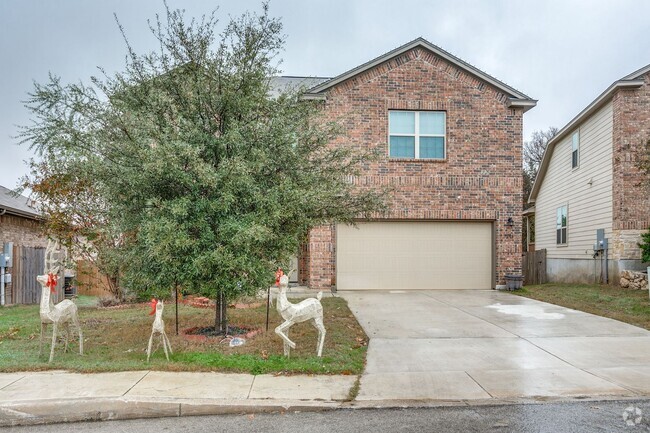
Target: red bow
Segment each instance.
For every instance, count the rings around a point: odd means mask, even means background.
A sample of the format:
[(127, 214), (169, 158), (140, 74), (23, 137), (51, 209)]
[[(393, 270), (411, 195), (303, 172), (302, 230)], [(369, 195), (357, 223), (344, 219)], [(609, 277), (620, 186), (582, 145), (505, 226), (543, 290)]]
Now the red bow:
[(56, 288), (58, 280), (58, 276), (50, 272), (49, 274), (48, 272), (48, 279), (46, 285), (48, 288), (49, 286), (51, 293), (55, 293)]
[(279, 286), (280, 282), (280, 278), (284, 275), (283, 270), (280, 268), (279, 267), (275, 274), (276, 280), (276, 286)]
[(156, 307), (158, 302), (157, 299), (153, 298), (152, 299), (150, 303), (152, 310), (149, 314), (150, 315), (154, 315), (156, 311)]

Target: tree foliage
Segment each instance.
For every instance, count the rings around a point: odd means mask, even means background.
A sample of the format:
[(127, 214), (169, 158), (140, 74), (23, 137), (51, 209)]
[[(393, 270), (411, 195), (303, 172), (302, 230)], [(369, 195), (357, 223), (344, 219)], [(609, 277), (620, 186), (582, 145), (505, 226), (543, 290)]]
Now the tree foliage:
[[(532, 189), (534, 183), (548, 143), (558, 132), (558, 128), (554, 127), (550, 127), (545, 131), (540, 130), (533, 132), (530, 140), (525, 142), (523, 146), (523, 201), (522, 205), (524, 210), (530, 207), (528, 202)], [(522, 244), (527, 247), (528, 237), (532, 243), (535, 241), (535, 216), (529, 216), (528, 225), (523, 225), (522, 236)], [(529, 226), (531, 232), (529, 237), (528, 231)]]
[(641, 234), (641, 243), (638, 244), (641, 250), (641, 258), (642, 262), (646, 263), (650, 263), (650, 227), (646, 232)]
[[(339, 126), (320, 117), (320, 103), (301, 100), (299, 91), (288, 91), (271, 98), (271, 77), (278, 74), (276, 60), (285, 42), (280, 21), (269, 16), (267, 4), (261, 12), (230, 20), (219, 35), (217, 13), (198, 20), (186, 20), (183, 12), (170, 10), (149, 25), (159, 44), (159, 50), (138, 55), (127, 42), (127, 62), (122, 73), (91, 78), (91, 83), (63, 84), (54, 75), (47, 84), (36, 84), (27, 105), (36, 120), (22, 130), (22, 138), (42, 155), (42, 164), (33, 163), (33, 173), (29, 180), (38, 199), (52, 203), (47, 215), (73, 210), (77, 218), (87, 218), (88, 230), (118, 234), (112, 250), (119, 258), (123, 284), (144, 295), (163, 295), (175, 286), (215, 298), (220, 290), (229, 298), (271, 285), (275, 269), (295, 254), (310, 227), (335, 222), (347, 222), (383, 209), (382, 191), (357, 190), (346, 180), (373, 156), (347, 146), (333, 147), (329, 145), (339, 132)], [(42, 186), (52, 179), (62, 183), (51, 190)], [(66, 220), (67, 227), (76, 227), (77, 220)]]

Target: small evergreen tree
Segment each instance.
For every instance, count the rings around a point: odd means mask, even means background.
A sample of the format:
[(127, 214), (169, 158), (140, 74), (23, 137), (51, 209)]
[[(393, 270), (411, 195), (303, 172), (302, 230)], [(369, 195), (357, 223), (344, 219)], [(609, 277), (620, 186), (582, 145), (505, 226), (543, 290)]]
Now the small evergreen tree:
[[(107, 228), (120, 239), (111, 251), (120, 259), (123, 284), (145, 296), (162, 296), (175, 287), (216, 298), (221, 306), (228, 300), (272, 285), (275, 269), (294, 255), (309, 229), (317, 225), (351, 221), (384, 208), (380, 191), (356, 189), (346, 180), (373, 156), (345, 146), (333, 147), (329, 145), (340, 129), (337, 124), (321, 119), (319, 102), (301, 100), (300, 91), (287, 91), (272, 97), (271, 80), (278, 72), (274, 62), (284, 43), (281, 23), (268, 15), (268, 6), (264, 4), (262, 13), (233, 18), (218, 37), (216, 14), (188, 23), (180, 11), (167, 10), (166, 18), (150, 26), (160, 45), (160, 50), (139, 56), (127, 43), (128, 59), (124, 71), (111, 76), (93, 77), (91, 84), (62, 85), (55, 76), (46, 84), (36, 84), (27, 106), (35, 117), (33, 125), (24, 128), (21, 137), (43, 156), (43, 164), (56, 169), (57, 176), (74, 176), (85, 191), (90, 191), (99, 206), (82, 209), (95, 216), (88, 229), (101, 233)], [(218, 309), (214, 325), (226, 331), (224, 308)], [(48, 200), (47, 188), (33, 190)], [(43, 179), (31, 177), (36, 185)]]

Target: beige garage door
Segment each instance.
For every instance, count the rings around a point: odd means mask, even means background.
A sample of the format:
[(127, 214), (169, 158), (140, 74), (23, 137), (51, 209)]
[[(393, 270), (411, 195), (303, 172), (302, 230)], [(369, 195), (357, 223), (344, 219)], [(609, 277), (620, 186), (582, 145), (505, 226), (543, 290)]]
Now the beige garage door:
[(481, 222), (361, 222), (357, 226), (337, 225), (336, 265), (338, 290), (384, 289), (392, 290), (419, 289), (489, 289), (492, 285), (492, 224)]

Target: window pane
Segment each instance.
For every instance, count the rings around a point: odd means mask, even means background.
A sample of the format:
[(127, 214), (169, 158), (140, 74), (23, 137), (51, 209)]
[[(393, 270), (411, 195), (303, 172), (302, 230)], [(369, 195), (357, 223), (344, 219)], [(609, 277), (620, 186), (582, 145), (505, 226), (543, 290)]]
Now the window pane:
[(561, 242), (562, 244), (566, 244), (567, 243), (566, 236), (566, 228), (564, 228), (560, 230), (562, 235)]
[(572, 139), (572, 150), (575, 151), (578, 149), (579, 143), (579, 132), (578, 134), (577, 132), (573, 134)]
[(444, 152), (444, 137), (420, 137), (420, 141), (419, 158), (427, 158), (442, 159), (445, 157)]
[(575, 149), (572, 153), (572, 168), (576, 168), (578, 165), (578, 151), (576, 150)]
[(557, 229), (559, 230), (556, 230), (556, 244), (562, 244), (561, 229)]
[(389, 122), (390, 134), (415, 134), (415, 112), (393, 111), (389, 111)]
[(445, 135), (445, 112), (420, 112), (419, 122), (420, 134)]
[(559, 229), (563, 227), (566, 227), (567, 223), (567, 208), (568, 207), (564, 206), (557, 209), (557, 211), (556, 228)]
[(390, 157), (394, 157), (415, 158), (415, 137), (391, 136), (390, 139)]

